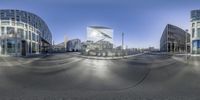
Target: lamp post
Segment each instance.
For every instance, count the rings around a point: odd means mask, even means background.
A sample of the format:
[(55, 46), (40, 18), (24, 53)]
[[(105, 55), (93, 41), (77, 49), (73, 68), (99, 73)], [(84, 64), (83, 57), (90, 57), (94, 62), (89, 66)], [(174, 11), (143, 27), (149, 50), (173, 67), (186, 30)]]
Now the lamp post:
[(122, 49), (121, 47), (122, 51), (122, 57), (124, 54), (123, 50), (124, 44), (124, 33), (122, 31)]
[[(186, 49), (186, 62), (188, 62), (188, 54), (187, 54), (187, 33), (186, 33), (186, 36), (185, 36), (186, 40), (185, 40), (185, 49)], [(186, 31), (187, 32), (187, 31)]]

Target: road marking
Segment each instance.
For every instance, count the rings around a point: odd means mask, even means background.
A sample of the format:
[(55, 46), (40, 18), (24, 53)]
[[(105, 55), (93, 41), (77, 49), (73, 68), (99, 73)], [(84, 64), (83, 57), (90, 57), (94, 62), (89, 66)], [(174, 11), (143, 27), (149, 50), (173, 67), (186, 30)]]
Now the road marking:
[[(52, 67), (48, 66), (37, 67), (39, 66), (35, 67), (37, 66), (32, 66), (30, 65), (29, 67), (22, 65), (18, 66), (20, 67), (34, 69), (46, 69), (59, 68), (64, 68), (63, 65), (67, 65), (80, 61), (84, 59), (79, 58), (77, 59), (76, 57), (76, 60), (73, 60), (67, 63), (62, 64), (58, 65), (53, 66), (55, 67), (50, 66)], [(72, 59), (74, 59), (73, 57)], [(30, 66), (31, 66), (31, 67), (30, 68)]]

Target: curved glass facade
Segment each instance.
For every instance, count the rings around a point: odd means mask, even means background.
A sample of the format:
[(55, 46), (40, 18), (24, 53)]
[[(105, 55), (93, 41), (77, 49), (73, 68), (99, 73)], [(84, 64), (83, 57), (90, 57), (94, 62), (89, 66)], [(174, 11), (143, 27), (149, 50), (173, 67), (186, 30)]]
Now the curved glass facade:
[(29, 12), (24, 11), (20, 10), (15, 10), (3, 9), (5, 10), (0, 10), (0, 55), (4, 55), (23, 56), (35, 54), (38, 54), (44, 52), (48, 52), (50, 49), (52, 39), (52, 35), (48, 27), (44, 21), (39, 17), (36, 15)]
[[(182, 53), (186, 52), (186, 49), (188, 53), (189, 52), (190, 46), (189, 47), (186, 43), (186, 38), (188, 43), (190, 40), (190, 34), (185, 31), (182, 29), (176, 26), (169, 24), (167, 24), (164, 30), (160, 40), (160, 51), (165, 52), (178, 53)], [(187, 50), (186, 48), (187, 45)], [(186, 36), (187, 34), (187, 38)]]

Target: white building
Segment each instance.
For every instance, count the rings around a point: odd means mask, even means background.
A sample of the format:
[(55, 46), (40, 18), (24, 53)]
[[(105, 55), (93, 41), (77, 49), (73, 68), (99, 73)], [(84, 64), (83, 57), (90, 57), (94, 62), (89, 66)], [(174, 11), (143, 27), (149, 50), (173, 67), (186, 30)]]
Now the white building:
[(67, 43), (67, 51), (74, 52), (80, 51), (81, 49), (81, 40), (79, 39), (72, 39), (74, 40), (69, 40)]
[(113, 47), (113, 29), (107, 27), (97, 26), (89, 26), (91, 27), (87, 27), (87, 41), (92, 41), (90, 42), (92, 43), (88, 44), (87, 49), (92, 50), (99, 50), (112, 49)]
[(97, 26), (89, 26), (91, 27), (87, 27), (87, 41), (93, 41), (94, 43), (100, 41), (107, 41), (113, 44), (113, 29), (107, 27)]
[(200, 10), (192, 10), (191, 13), (191, 31), (190, 29), (191, 37), (191, 53), (194, 54), (200, 54)]

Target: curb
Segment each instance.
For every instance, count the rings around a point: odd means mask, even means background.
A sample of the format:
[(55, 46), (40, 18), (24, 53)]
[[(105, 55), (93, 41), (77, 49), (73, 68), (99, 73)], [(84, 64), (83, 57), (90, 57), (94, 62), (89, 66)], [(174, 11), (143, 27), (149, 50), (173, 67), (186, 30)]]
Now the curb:
[[(43, 67), (45, 66), (41, 67), (33, 67), (19, 66), (18, 67), (26, 69), (30, 69), (34, 71), (32, 72), (46, 73), (53, 72), (65, 69), (72, 67), (73, 66), (67, 66), (69, 67), (63, 66), (65, 64), (60, 64), (62, 65), (54, 66), (55, 67), (49, 66), (47, 66)], [(75, 60), (71, 62), (65, 63), (66, 65), (71, 64), (82, 60), (80, 59), (76, 60)]]
[(104, 57), (90, 56), (78, 55), (78, 57), (80, 57), (88, 59), (102, 60), (114, 60), (121, 59), (125, 59), (137, 56), (142, 55), (145, 53), (140, 53), (138, 54), (125, 56), (121, 57), (123, 56), (119, 57)]

